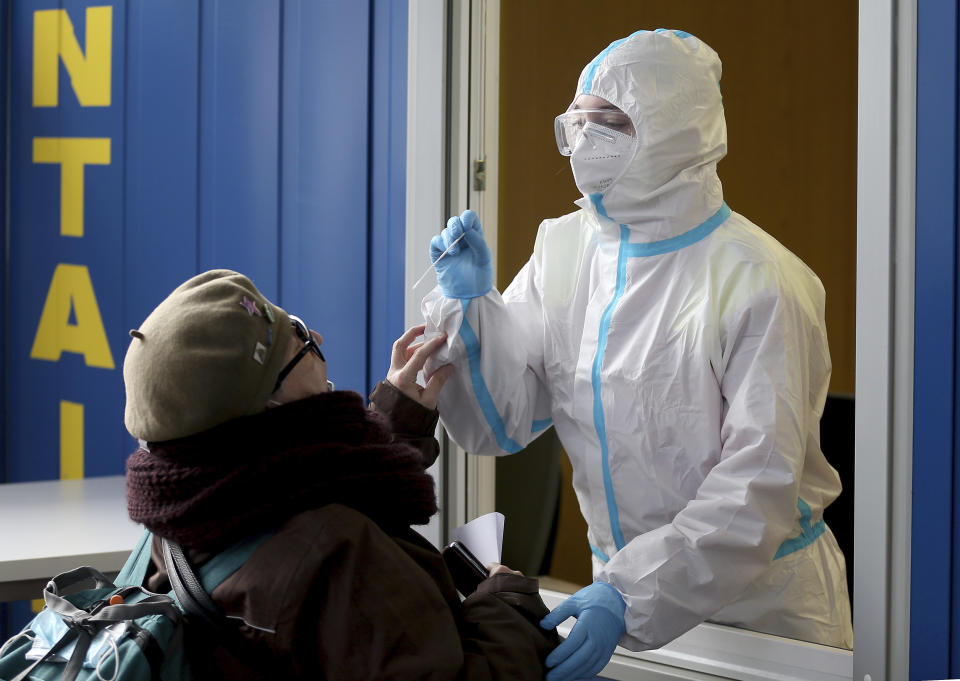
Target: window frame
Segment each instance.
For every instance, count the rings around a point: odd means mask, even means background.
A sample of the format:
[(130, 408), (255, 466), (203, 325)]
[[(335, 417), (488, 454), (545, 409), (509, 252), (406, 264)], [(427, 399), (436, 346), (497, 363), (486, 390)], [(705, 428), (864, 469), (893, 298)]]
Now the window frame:
[[(855, 653), (713, 624), (702, 624), (662, 649), (639, 654), (619, 649), (602, 674), (613, 679), (800, 679), (828, 680), (869, 678), (873, 681), (907, 678), (909, 654), (910, 510), (912, 455), (915, 152), (916, 0), (878, 0), (860, 4), (858, 39), (858, 125), (856, 413), (855, 546)], [(466, 205), (479, 209), (489, 241), (496, 238), (497, 146), (483, 141), (497, 139), (497, 82), (500, 0), (420, 0), (410, 3), (407, 234), (406, 277), (408, 288), (428, 265), (425, 245), (450, 213)], [(469, 457), (441, 434), (443, 454), (435, 472), (440, 492), (442, 520), (427, 534), (438, 546), (455, 526), (494, 508), (493, 458)], [(421, 322), (419, 303), (424, 291), (409, 292), (405, 309), (407, 325)], [(486, 191), (476, 191), (472, 181), (477, 149), (486, 163)], [(541, 591), (550, 607), (565, 598), (562, 593)], [(436, 55), (447, 55), (440, 67)]]

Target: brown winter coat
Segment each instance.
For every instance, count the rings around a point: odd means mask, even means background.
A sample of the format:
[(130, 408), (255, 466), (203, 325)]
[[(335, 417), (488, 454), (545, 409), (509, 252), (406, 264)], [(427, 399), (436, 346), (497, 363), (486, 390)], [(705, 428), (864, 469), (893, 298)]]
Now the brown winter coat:
[[(417, 532), (409, 528), (386, 530), (361, 512), (342, 504), (332, 503), (293, 515), (243, 565), (211, 594), (251, 644), (240, 658), (221, 648), (207, 651), (206, 659), (214, 659), (218, 678), (335, 679), (543, 679), (543, 660), (557, 642), (556, 633), (542, 630), (537, 623), (548, 612), (538, 594), (537, 580), (512, 574), (498, 574), (482, 583), (477, 592), (461, 602), (438, 551)], [(395, 437), (420, 446), (426, 468), (436, 459), (437, 445), (432, 436), (437, 416), (383, 383), (370, 396), (377, 409), (389, 417)], [(152, 551), (155, 571), (148, 581), (149, 589), (163, 591), (169, 589), (157, 540)], [(211, 555), (193, 548), (187, 553), (196, 566)]]

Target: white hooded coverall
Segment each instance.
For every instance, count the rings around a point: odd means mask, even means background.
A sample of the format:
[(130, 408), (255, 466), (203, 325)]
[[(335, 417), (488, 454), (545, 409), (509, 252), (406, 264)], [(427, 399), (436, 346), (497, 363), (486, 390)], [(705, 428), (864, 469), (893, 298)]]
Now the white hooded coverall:
[(437, 287), (421, 303), (429, 331), (447, 331), (447, 344), (426, 369), (451, 361), (458, 367), (439, 396), (442, 421), (452, 438), (470, 453), (502, 455), (518, 452), (552, 423), (572, 463), (574, 487), (588, 528), (595, 578), (615, 586), (626, 602), (624, 646), (635, 651), (660, 647), (706, 619), (832, 646), (853, 647), (844, 558), (821, 514), (840, 492), (839, 477), (820, 452), (819, 425), (831, 369), (824, 322), (824, 291), (816, 275), (782, 245), (724, 203), (715, 164), (726, 154), (726, 130), (719, 83), (722, 64), (712, 48), (684, 31), (642, 31), (612, 44), (583, 69), (576, 93), (600, 96), (630, 115), (638, 141), (628, 168), (604, 192), (578, 199), (579, 211), (541, 223), (532, 256), (501, 297), (495, 289), (480, 298), (447, 299)]

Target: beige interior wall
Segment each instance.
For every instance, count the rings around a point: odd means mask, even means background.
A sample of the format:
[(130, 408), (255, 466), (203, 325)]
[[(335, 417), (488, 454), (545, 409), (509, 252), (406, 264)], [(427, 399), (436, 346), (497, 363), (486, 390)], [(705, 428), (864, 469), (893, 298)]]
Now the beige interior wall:
[[(612, 41), (642, 28), (677, 28), (695, 34), (716, 49), (723, 61), (722, 89), (728, 129), (728, 156), (718, 165), (727, 203), (781, 241), (819, 275), (827, 292), (826, 316), (833, 366), (831, 392), (854, 393), (856, 213), (856, 152), (857, 2), (853, 0), (732, 0), (616, 0), (501, 0), (498, 285), (503, 290), (530, 255), (539, 221), (575, 210), (572, 201), (579, 197), (566, 158), (558, 155), (553, 134), (553, 118), (569, 106), (581, 68)], [(554, 546), (554, 575), (576, 582), (590, 581), (585, 531), (569, 486), (569, 470), (565, 470), (561, 504), (561, 527)], [(498, 477), (497, 487), (523, 482)]]

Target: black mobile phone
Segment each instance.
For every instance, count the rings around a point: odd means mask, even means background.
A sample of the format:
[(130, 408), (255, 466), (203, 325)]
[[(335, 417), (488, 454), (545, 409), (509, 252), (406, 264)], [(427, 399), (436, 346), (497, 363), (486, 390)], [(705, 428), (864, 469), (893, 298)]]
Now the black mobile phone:
[(465, 597), (473, 593), (479, 584), (488, 577), (488, 571), (467, 547), (459, 541), (454, 541), (442, 550), (442, 557), (453, 578), (454, 583), (458, 591)]

